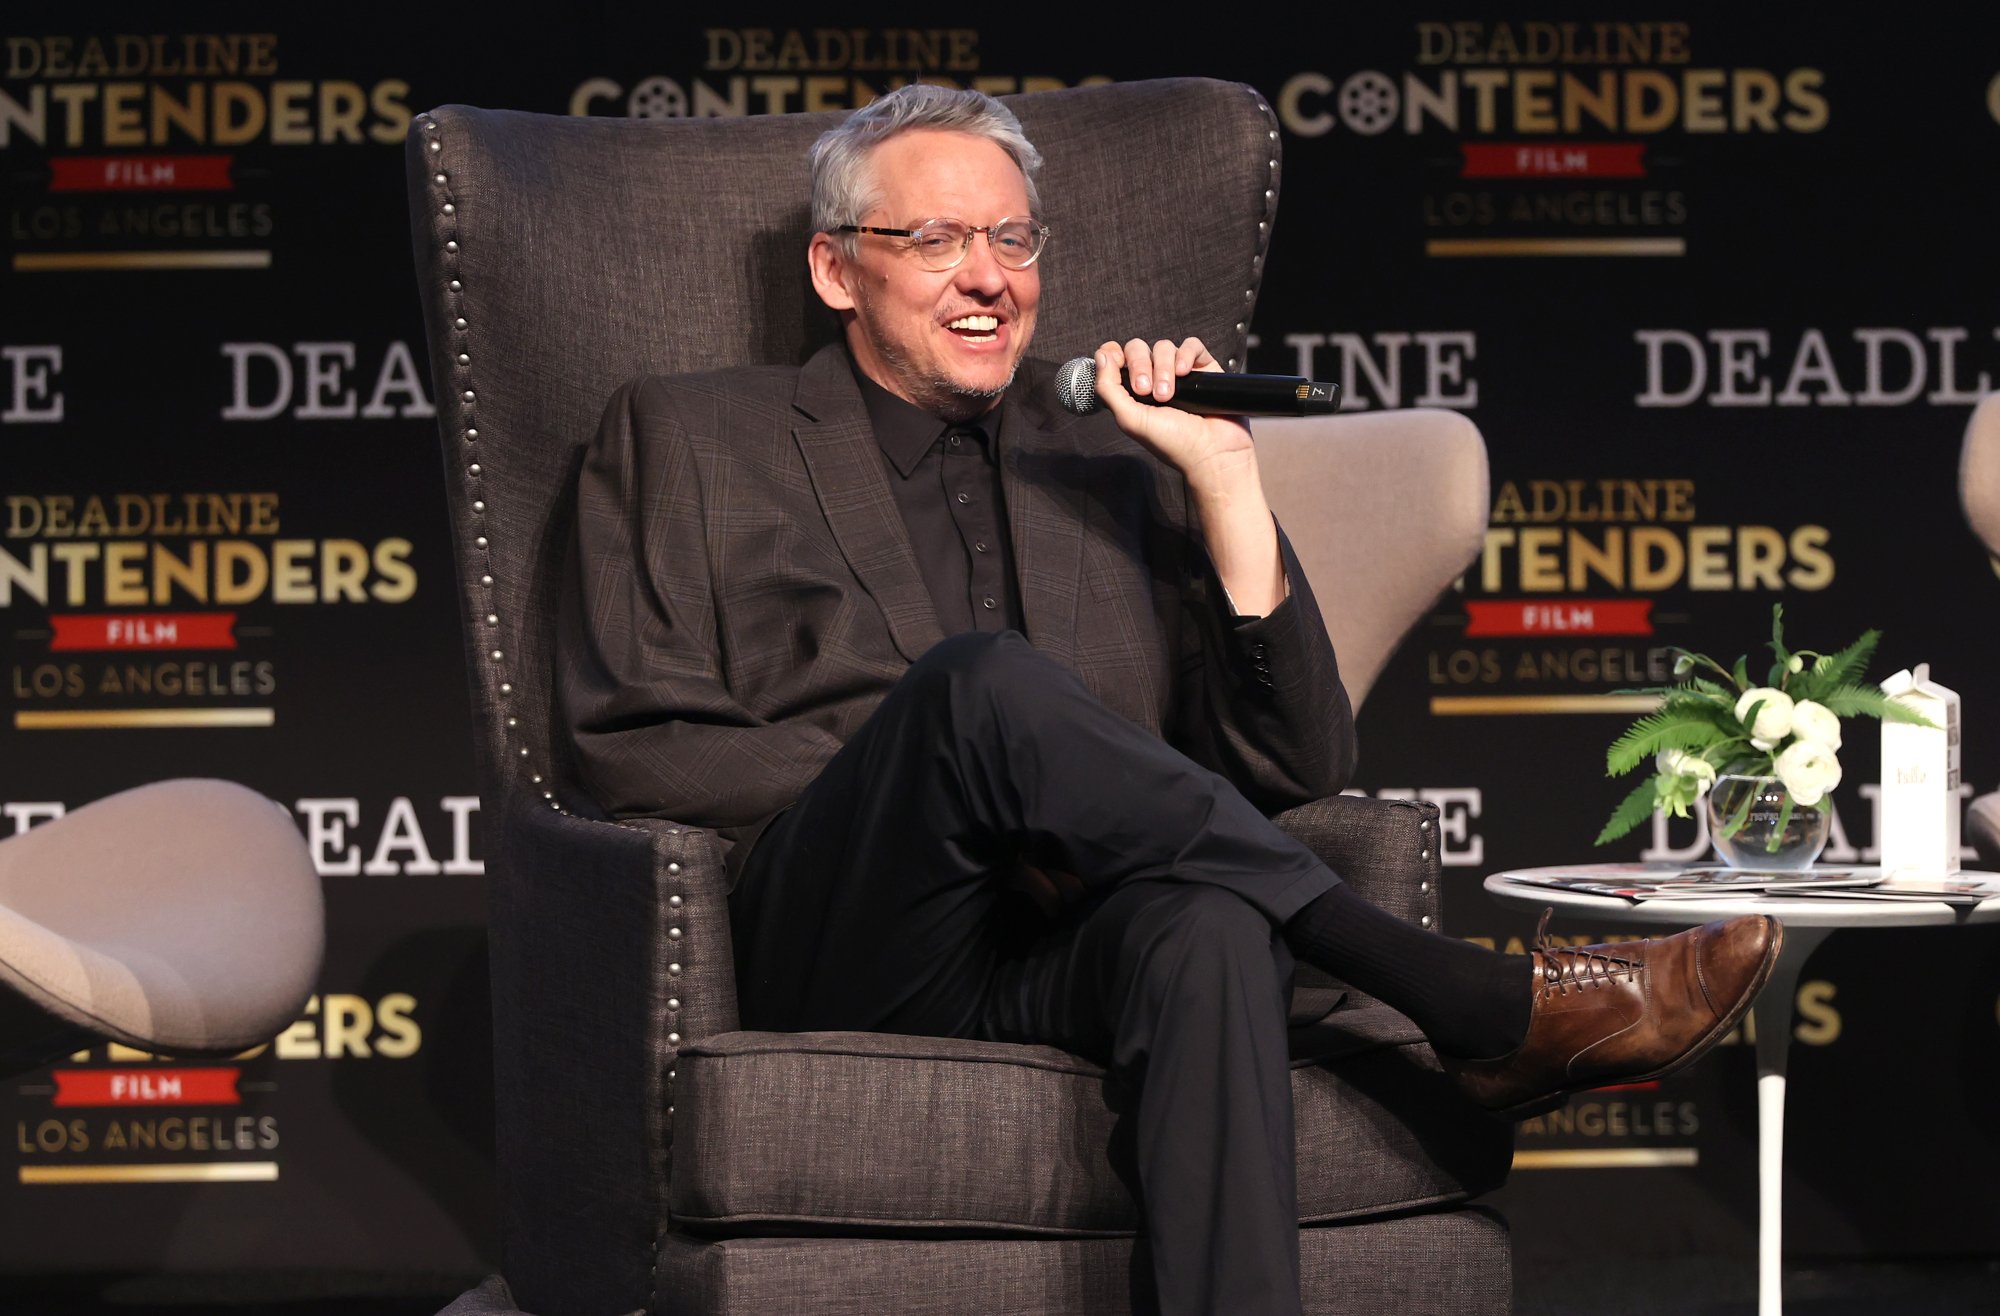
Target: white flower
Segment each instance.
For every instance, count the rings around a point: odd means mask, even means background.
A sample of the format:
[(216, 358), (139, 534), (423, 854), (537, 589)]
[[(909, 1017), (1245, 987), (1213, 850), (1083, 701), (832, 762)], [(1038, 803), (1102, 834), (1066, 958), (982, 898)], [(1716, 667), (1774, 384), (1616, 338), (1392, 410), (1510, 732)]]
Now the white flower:
[(1808, 807), (1816, 806), (1826, 793), (1839, 784), (1841, 770), (1832, 748), (1814, 740), (1798, 739), (1779, 754), (1774, 761), (1774, 771), (1798, 805)]
[(1661, 774), (1682, 779), (1693, 787), (1693, 798), (1699, 799), (1713, 783), (1717, 776), (1715, 767), (1700, 756), (1680, 748), (1670, 747), (1660, 751), (1656, 756), (1656, 767)]
[(1745, 691), (1738, 700), (1734, 712), (1739, 722), (1744, 719), (1753, 705), (1761, 704), (1756, 716), (1754, 726), (1749, 727), (1753, 744), (1767, 752), (1791, 732), (1794, 704), (1790, 696), (1775, 688), (1757, 687)]
[(1817, 741), (1831, 750), (1838, 750), (1842, 743), (1838, 716), (1820, 704), (1809, 700), (1800, 700), (1793, 707), (1791, 731), (1801, 740)]

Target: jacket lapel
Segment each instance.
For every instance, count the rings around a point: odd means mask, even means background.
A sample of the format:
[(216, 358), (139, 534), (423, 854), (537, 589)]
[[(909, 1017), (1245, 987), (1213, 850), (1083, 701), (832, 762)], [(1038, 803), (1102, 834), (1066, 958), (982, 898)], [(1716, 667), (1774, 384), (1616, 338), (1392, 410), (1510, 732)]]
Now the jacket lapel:
[(794, 432), (820, 506), (848, 564), (887, 619), (896, 648), (907, 661), (914, 661), (943, 637), (902, 517), (883, 475), (882, 458), (843, 348), (832, 344), (816, 353), (802, 370), (793, 405), (800, 414)]

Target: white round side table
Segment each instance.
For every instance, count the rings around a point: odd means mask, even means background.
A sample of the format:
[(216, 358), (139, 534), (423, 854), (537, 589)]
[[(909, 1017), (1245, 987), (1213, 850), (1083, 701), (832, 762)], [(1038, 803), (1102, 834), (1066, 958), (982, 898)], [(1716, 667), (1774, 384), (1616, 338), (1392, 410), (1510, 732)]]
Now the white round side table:
[[(1688, 927), (1743, 914), (1770, 913), (1784, 924), (1784, 942), (1770, 979), (1752, 1008), (1758, 1077), (1759, 1213), (1759, 1316), (1779, 1316), (1782, 1310), (1781, 1266), (1783, 1127), (1786, 1068), (1796, 984), (1807, 959), (1832, 930), (1851, 927), (1904, 927), (2000, 921), (2000, 893), (1976, 906), (1954, 906), (1938, 901), (1898, 901), (1849, 898), (1731, 894), (1692, 899), (1632, 900), (1541, 886), (1520, 879), (1527, 877), (1599, 878), (1610, 883), (1670, 877), (1684, 870), (1682, 865), (1565, 865), (1506, 871), (1485, 878), (1485, 891), (1503, 903), (1550, 907), (1612, 923)], [(2000, 882), (2000, 874), (1964, 870), (1957, 879)], [(1865, 874), (1881, 870), (1842, 866), (1831, 871)]]

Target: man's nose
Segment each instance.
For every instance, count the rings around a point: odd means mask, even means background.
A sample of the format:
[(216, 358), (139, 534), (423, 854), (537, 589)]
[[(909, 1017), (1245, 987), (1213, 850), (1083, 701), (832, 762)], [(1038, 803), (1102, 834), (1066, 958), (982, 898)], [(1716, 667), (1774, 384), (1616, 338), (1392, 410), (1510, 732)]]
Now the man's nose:
[(990, 235), (982, 232), (970, 234), (970, 245), (955, 272), (957, 276), (955, 283), (962, 291), (996, 295), (1005, 289), (1007, 272), (994, 257), (990, 244)]

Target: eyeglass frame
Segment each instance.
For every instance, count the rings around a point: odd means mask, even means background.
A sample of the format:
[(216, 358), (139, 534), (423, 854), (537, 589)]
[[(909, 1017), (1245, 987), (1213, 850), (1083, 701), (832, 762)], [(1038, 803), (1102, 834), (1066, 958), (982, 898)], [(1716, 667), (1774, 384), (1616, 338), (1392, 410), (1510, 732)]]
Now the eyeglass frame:
[[(1034, 266), (1045, 250), (1052, 231), (1050, 226), (1030, 216), (1005, 216), (990, 226), (974, 226), (952, 218), (948, 222), (963, 225), (966, 232), (957, 257), (949, 264), (931, 269), (930, 272), (947, 272), (962, 264), (969, 251), (974, 234), (984, 234), (991, 250), (993, 230), (1017, 220), (1028, 224), (1038, 239), (1036, 249), (1024, 264), (1017, 266), (1009, 265), (995, 256), (996, 263), (1009, 270), (1025, 270)], [(852, 224), (841, 224), (831, 231), (846, 234), (869, 234), (915, 240), (927, 226), (947, 221), (947, 217), (933, 217), (910, 229)]]

